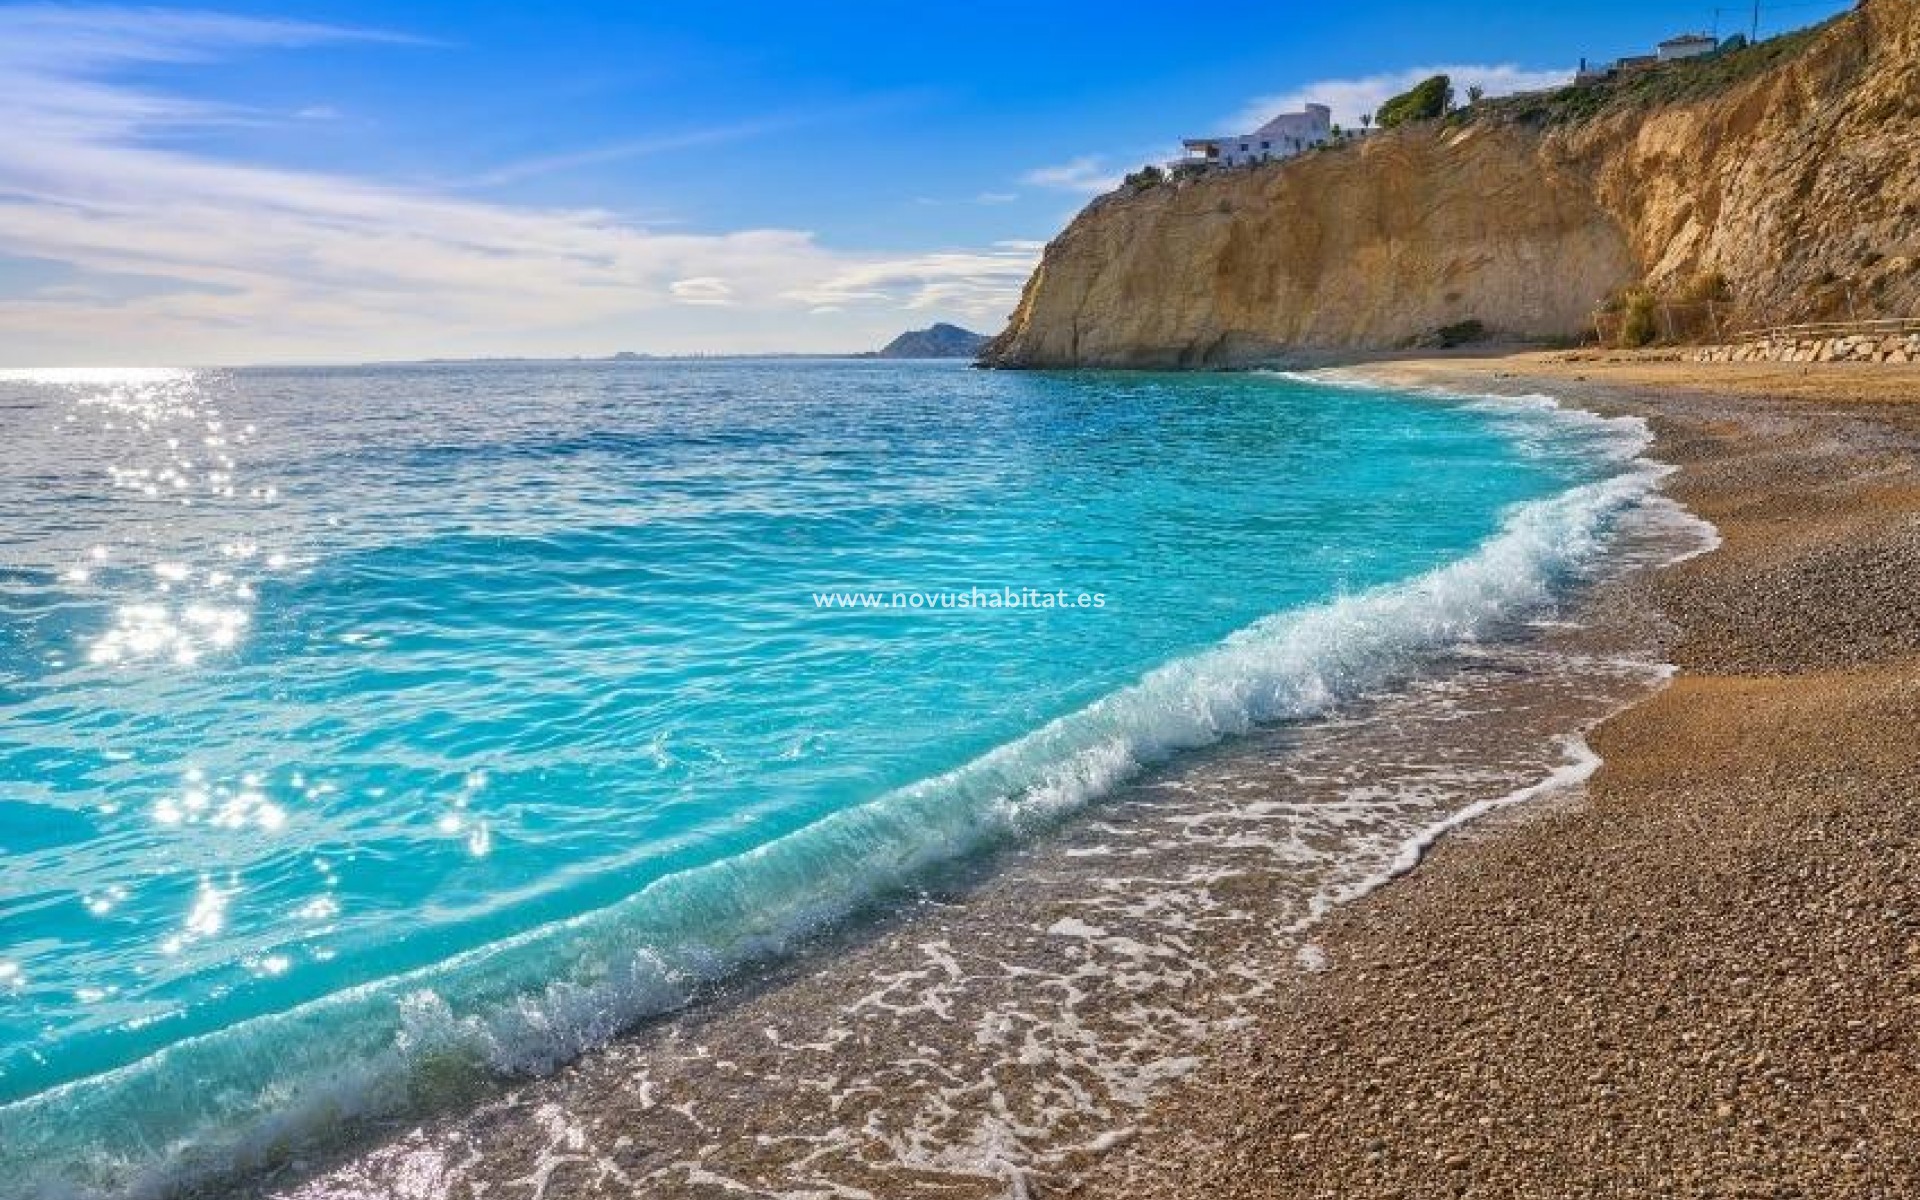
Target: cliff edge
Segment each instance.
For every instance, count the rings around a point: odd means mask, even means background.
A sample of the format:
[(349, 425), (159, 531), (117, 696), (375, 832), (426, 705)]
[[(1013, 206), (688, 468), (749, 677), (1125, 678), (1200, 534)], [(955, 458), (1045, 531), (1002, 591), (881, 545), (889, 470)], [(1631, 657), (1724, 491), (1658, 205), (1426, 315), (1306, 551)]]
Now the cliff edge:
[(1475, 321), (1496, 336), (1566, 340), (1592, 331), (1595, 309), (1630, 286), (1675, 296), (1705, 277), (1721, 277), (1735, 324), (1920, 313), (1920, 0), (1870, 0), (1819, 28), (1700, 62), (1675, 64), (1616, 83), (1484, 103), (1448, 118), (1309, 153), (1286, 163), (1125, 189), (1093, 201), (1047, 248), (1007, 328), (983, 349), (981, 363), (994, 366), (1226, 367), (1408, 345), (1442, 328)]

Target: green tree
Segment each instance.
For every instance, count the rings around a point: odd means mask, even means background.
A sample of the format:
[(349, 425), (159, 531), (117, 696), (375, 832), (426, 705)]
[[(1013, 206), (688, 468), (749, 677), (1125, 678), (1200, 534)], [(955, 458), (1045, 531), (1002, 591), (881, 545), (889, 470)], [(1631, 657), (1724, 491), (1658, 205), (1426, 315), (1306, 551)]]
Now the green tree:
[(1470, 85), (1467, 90), (1468, 102), (1470, 106), (1474, 105), (1478, 105), (1485, 95), (1484, 90), (1481, 86), (1477, 85)]
[(1381, 105), (1376, 114), (1377, 123), (1384, 129), (1394, 128), (1405, 123), (1438, 119), (1447, 112), (1452, 100), (1451, 80), (1446, 74), (1431, 76), (1403, 94), (1393, 97)]

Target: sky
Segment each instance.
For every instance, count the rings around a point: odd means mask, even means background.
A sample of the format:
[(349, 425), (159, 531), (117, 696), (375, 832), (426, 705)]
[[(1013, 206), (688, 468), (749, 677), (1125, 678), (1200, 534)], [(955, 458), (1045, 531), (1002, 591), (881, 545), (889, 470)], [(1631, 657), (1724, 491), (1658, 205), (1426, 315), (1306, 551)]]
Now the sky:
[[(1496, 0), (1352, 5), (1194, 0), (1175, 6), (1114, 0), (977, 0), (954, 6), (871, 1), (484, 4), (391, 0), (187, 8), (0, 4), (0, 366), (232, 364), (454, 357), (859, 351), (936, 320), (997, 332), (1046, 241), (1125, 170), (1177, 155), (1181, 137), (1242, 132), (1311, 98), (1330, 104), (1344, 124), (1436, 69), (1497, 94), (1563, 82), (1579, 59), (1639, 53), (1678, 31), (1747, 32), (1752, 5)], [(1824, 19), (1844, 3), (1761, 5), (1762, 35)]]

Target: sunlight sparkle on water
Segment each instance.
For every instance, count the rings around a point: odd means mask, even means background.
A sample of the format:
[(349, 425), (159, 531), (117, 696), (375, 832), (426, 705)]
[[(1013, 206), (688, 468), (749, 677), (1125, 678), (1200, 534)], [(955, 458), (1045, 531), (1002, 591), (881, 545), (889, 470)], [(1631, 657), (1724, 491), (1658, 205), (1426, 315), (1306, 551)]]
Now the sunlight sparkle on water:
[[(863, 363), (258, 370), (15, 387), (5, 398), (29, 414), (0, 483), (21, 570), (12, 582), (22, 637), (4, 642), (0, 759), (23, 788), (0, 816), (51, 838), (5, 860), (31, 902), (0, 938), (0, 1043), (18, 1047), (2, 1080), (36, 1105), (31, 1139), (0, 1117), (0, 1178), (45, 1159), (106, 1194), (133, 1194), (147, 1160), (101, 1166), (102, 1131), (156, 1160), (328, 1107), (334, 1080), (406, 1093), (413, 1035), (481, 1031), (510, 1057), (571, 1053), (577, 1028), (631, 1020), (656, 1001), (655, 967), (688, 984), (787, 937), (788, 921), (908, 883), (907, 873), (1085, 801), (1142, 761), (1234, 722), (1323, 703), (1329, 677), (1386, 669), (1416, 652), (1389, 638), (1374, 658), (1231, 635), (1305, 606), (1463, 561), (1514, 505), (1555, 495), (1589, 468), (1519, 457), (1482, 417), (1450, 406), (1354, 396), (1256, 378), (1052, 378)], [(1101, 615), (964, 620), (819, 613), (808, 592), (881, 582), (930, 587), (996, 581), (1095, 584), (1126, 600)], [(424, 971), (458, 1022), (420, 1026), (406, 1002)], [(1196, 652), (1195, 675), (1158, 672)]]
[(315, 922), (324, 922), (338, 915), (341, 909), (338, 902), (333, 896), (322, 896), (309, 901), (296, 910), (295, 915), (304, 920)]
[[(251, 439), (253, 431), (231, 435), (223, 418), (189, 371), (117, 370), (36, 372), (21, 377), (75, 387), (75, 414), (103, 414), (95, 433), (121, 431), (110, 453), (121, 460), (104, 465), (111, 486), (139, 497), (191, 505), (197, 495), (221, 501), (235, 496), (235, 460), (227, 450)], [(206, 569), (194, 561), (202, 552), (184, 546), (151, 561), (147, 574), (111, 570), (108, 563), (122, 554), (104, 542), (89, 549), (92, 565), (76, 565), (63, 574), (65, 583), (97, 585), (109, 594), (119, 593), (111, 624), (86, 642), (86, 659), (96, 665), (123, 666), (139, 664), (197, 667), (209, 654), (235, 648), (251, 618), (246, 605), (256, 596), (250, 581), (227, 570)], [(260, 551), (249, 538), (217, 547), (225, 557), (245, 562)], [(204, 461), (181, 450), (194, 437), (208, 450)], [(173, 598), (186, 590), (199, 594), (181, 603)], [(272, 564), (277, 569), (289, 560), (277, 553)]]
[(206, 784), (203, 772), (196, 768), (187, 772), (184, 786), (178, 794), (165, 796), (154, 803), (151, 812), (154, 823), (165, 826), (204, 825), (211, 828), (237, 830), (254, 827), (266, 832), (277, 832), (285, 827), (289, 819), (288, 811), (265, 793), (260, 775), (250, 773), (244, 776), (237, 787)]
[(169, 955), (177, 954), (189, 943), (217, 935), (225, 927), (228, 905), (234, 889), (221, 889), (204, 875), (200, 881), (194, 900), (186, 915), (182, 930), (167, 937), (161, 944), (162, 952)]
[(123, 605), (116, 611), (115, 625), (95, 640), (87, 650), (90, 662), (105, 665), (169, 659), (180, 665), (195, 665), (207, 651), (233, 647), (251, 617), (242, 609), (194, 603), (177, 610), (167, 604), (149, 602)]

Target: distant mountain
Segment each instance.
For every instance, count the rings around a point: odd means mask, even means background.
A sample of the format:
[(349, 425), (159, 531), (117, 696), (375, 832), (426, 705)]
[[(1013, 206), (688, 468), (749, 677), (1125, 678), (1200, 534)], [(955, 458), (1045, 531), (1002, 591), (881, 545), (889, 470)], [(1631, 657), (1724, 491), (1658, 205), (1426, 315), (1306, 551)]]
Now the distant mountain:
[(973, 358), (988, 341), (988, 337), (950, 324), (937, 323), (926, 329), (904, 332), (877, 353), (880, 358)]

